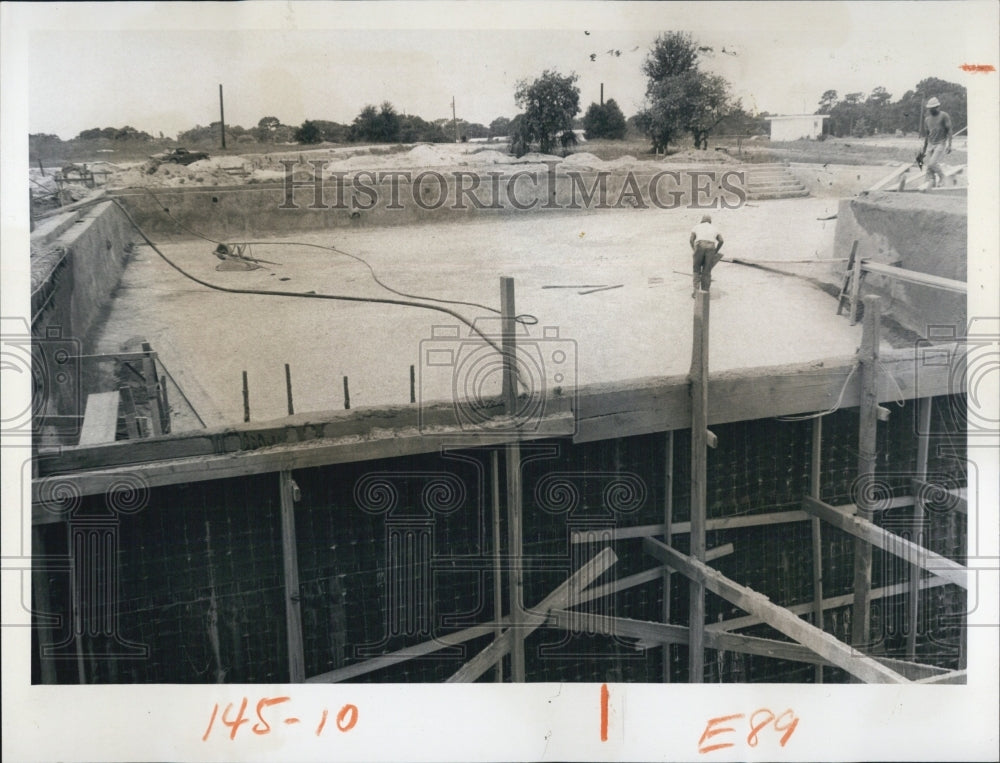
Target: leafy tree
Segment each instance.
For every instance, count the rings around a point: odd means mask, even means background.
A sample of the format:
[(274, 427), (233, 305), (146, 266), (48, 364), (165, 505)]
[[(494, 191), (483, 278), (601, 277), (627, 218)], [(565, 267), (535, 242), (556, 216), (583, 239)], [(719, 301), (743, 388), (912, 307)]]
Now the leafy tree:
[(366, 105), (355, 119), (349, 129), (348, 136), (351, 141), (382, 142), (400, 142), (401, 118), (390, 102), (384, 101), (378, 109), (373, 105)]
[(830, 114), (832, 109), (838, 101), (838, 95), (837, 91), (832, 89), (824, 92), (819, 102), (818, 114)]
[(592, 103), (583, 119), (583, 124), (586, 139), (603, 138), (619, 140), (624, 139), (626, 131), (626, 121), (624, 115), (614, 99), (609, 99), (604, 105)]
[(489, 133), (488, 137), (508, 136), (511, 120), (505, 117), (498, 117), (489, 124)]
[(654, 151), (666, 150), (669, 144), (687, 131), (692, 134), (696, 148), (707, 149), (708, 136), (716, 126), (739, 106), (739, 102), (733, 102), (729, 93), (729, 85), (722, 77), (700, 71), (698, 67), (698, 45), (689, 34), (681, 32), (668, 32), (657, 37), (642, 67), (647, 77), (646, 106), (639, 116), (639, 122), (652, 141)]
[(553, 70), (546, 70), (530, 84), (527, 80), (520, 81), (515, 92), (515, 102), (524, 109), (522, 122), (519, 126), (519, 139), (528, 143), (538, 142), (542, 153), (551, 152), (556, 134), (572, 128), (573, 118), (579, 111), (579, 89), (575, 84), (578, 78), (575, 72), (564, 77)]
[(321, 132), (319, 126), (314, 122), (310, 120), (305, 120), (299, 128), (295, 130), (294, 138), (297, 142), (305, 144), (313, 144), (321, 142), (322, 138)]
[(282, 126), (280, 121), (277, 117), (271, 116), (264, 116), (258, 122), (257, 127), (252, 129), (251, 131), (259, 142), (273, 142), (278, 128)]

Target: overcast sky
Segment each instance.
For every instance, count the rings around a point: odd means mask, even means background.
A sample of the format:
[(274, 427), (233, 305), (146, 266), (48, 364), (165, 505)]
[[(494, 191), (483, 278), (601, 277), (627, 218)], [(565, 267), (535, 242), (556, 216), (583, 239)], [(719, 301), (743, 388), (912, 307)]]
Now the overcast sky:
[(868, 92), (881, 84), (896, 98), (927, 75), (959, 82), (968, 76), (957, 67), (976, 57), (967, 19), (948, 3), (642, 3), (459, 4), (455, 6), (385, 3), (338, 5), (259, 2), (217, 5), (212, 12), (146, 7), (144, 13), (114, 2), (89, 7), (86, 13), (63, 6), (46, 29), (29, 33), (29, 130), (71, 138), (85, 128), (130, 125), (154, 134), (176, 135), (180, 130), (218, 120), (218, 84), (224, 84), (227, 123), (251, 127), (265, 114), (297, 126), (306, 118), (350, 122), (365, 104), (390, 100), (399, 110), (429, 119), (450, 117), (452, 95), (460, 118), (483, 123), (517, 113), (513, 95), (518, 79), (535, 77), (547, 68), (578, 73), (582, 109), (599, 98), (600, 83), (629, 116), (641, 107), (645, 84), (640, 66), (658, 31), (686, 30), (714, 53), (703, 57), (703, 66), (726, 77), (747, 108), (774, 113), (812, 112), (825, 89)]

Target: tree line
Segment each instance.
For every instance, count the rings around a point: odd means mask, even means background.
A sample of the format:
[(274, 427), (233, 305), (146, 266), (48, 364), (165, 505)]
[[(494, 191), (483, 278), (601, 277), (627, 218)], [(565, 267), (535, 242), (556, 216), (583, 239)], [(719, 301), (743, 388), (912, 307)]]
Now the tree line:
[(836, 90), (827, 90), (821, 96), (816, 113), (828, 115), (824, 129), (830, 135), (840, 137), (861, 137), (874, 134), (921, 133), (925, 104), (930, 97), (937, 97), (941, 104), (941, 108), (951, 116), (954, 129), (959, 130), (967, 126), (967, 89), (961, 85), (931, 77), (922, 80), (912, 89), (906, 91), (897, 101), (892, 101), (892, 96), (883, 86), (876, 87), (870, 93), (856, 92), (847, 93), (841, 98)]

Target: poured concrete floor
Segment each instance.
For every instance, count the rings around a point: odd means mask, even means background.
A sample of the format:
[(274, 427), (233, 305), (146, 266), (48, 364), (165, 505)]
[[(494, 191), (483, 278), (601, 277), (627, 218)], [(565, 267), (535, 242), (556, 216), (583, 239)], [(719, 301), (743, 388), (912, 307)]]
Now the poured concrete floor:
[[(539, 321), (521, 341), (538, 361), (547, 388), (677, 374), (689, 370), (692, 327), (689, 229), (700, 219), (700, 210), (622, 210), (551, 214), (537, 213), (461, 223), (306, 232), (274, 239), (331, 245), (366, 259), (384, 282), (413, 294), (499, 305), (501, 275), (515, 278), (517, 312), (534, 314)], [(167, 265), (149, 246), (140, 245), (127, 267), (93, 351), (114, 352), (135, 336), (148, 340), (208, 426), (243, 421), (242, 371), (248, 372), (251, 420), (264, 421), (287, 414), (284, 364), (290, 364), (296, 413), (343, 408), (343, 376), (349, 376), (351, 407), (409, 403), (409, 365), (417, 366), (417, 400), (447, 400), (458, 394), (499, 392), (499, 363), (464, 326), (456, 338), (432, 339), (433, 326), (456, 326), (456, 320), (440, 312), (388, 305), (222, 293), (194, 283)], [(710, 369), (714, 371), (851, 356), (859, 345), (861, 328), (836, 315), (835, 299), (804, 279), (725, 262), (716, 266), (712, 288)], [(252, 245), (253, 256), (280, 263), (252, 271), (217, 271), (212, 242), (189, 239), (158, 242), (164, 254), (198, 278), (223, 287), (397, 298), (377, 285), (360, 262), (318, 249), (265, 243)], [(836, 213), (836, 199), (795, 199), (713, 212), (729, 257), (764, 260), (844, 257), (831, 251), (836, 220), (818, 220)], [(201, 427), (174, 388), (170, 388), (175, 431)], [(830, 279), (829, 265), (796, 265), (798, 272)], [(582, 289), (545, 286), (622, 285), (618, 288), (581, 295)], [(449, 305), (470, 320), (491, 315), (477, 308)], [(462, 368), (456, 391), (448, 353)], [(558, 339), (545, 336), (544, 327), (558, 328)]]

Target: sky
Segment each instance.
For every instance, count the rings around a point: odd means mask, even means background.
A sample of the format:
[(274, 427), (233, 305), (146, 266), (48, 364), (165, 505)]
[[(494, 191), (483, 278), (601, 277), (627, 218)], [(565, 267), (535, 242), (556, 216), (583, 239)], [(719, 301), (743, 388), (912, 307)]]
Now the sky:
[(219, 84), (224, 86), (226, 123), (252, 127), (264, 116), (276, 116), (282, 123), (296, 125), (309, 118), (350, 123), (364, 105), (388, 100), (400, 111), (429, 119), (450, 118), (453, 96), (458, 118), (483, 123), (518, 113), (513, 94), (519, 80), (536, 78), (545, 68), (579, 75), (581, 113), (605, 91), (629, 116), (641, 108), (645, 87), (641, 64), (659, 32), (683, 30), (714, 51), (702, 56), (702, 68), (725, 76), (747, 110), (775, 113), (812, 113), (825, 89), (868, 92), (883, 85), (896, 99), (928, 75), (961, 83), (967, 76), (958, 66), (977, 57), (976, 33), (952, 4), (927, 2), (835, 3), (566, 3), (354, 3), (350, 4), (253, 2), (217, 4), (131, 4), (63, 5), (28, 35), (28, 125), (30, 133), (54, 133), (67, 140), (86, 128), (130, 125), (154, 135), (176, 136), (178, 132), (219, 119)]

